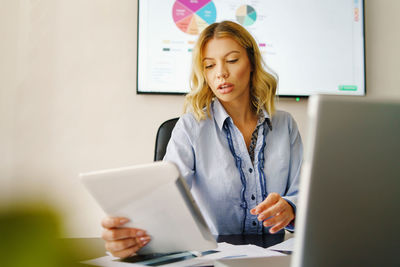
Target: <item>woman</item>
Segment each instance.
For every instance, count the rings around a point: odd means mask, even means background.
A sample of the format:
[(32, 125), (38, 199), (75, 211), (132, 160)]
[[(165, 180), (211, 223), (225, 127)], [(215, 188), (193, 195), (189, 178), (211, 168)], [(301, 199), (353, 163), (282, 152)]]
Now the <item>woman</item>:
[[(275, 233), (285, 228), (293, 230), (298, 190), (299, 175), (302, 159), (302, 144), (300, 135), (295, 122), (287, 112), (275, 111), (274, 104), (277, 82), (274, 76), (263, 70), (261, 54), (253, 37), (241, 26), (233, 22), (224, 21), (209, 26), (201, 33), (193, 50), (193, 62), (191, 80), (191, 91), (186, 97), (185, 108), (186, 112), (177, 123), (171, 137), (164, 160), (174, 162), (187, 182), (202, 211), (213, 234), (261, 234), (265, 232)], [(103, 237), (106, 242), (106, 247), (114, 256), (123, 257), (130, 256), (151, 240), (143, 229), (118, 228), (128, 221), (124, 218), (105, 218), (102, 223), (104, 228)]]

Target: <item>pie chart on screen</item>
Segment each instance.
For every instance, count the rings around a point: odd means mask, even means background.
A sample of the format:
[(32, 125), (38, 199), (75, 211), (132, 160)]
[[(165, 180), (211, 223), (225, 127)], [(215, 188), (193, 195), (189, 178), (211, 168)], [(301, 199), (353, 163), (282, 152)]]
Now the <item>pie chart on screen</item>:
[(216, 8), (214, 3), (210, 0), (177, 0), (174, 4), (172, 9), (172, 13), (173, 19), (177, 27), (182, 31), (188, 34), (195, 35), (199, 34), (202, 30), (208, 26), (216, 21)]
[(239, 7), (236, 12), (236, 18), (239, 23), (244, 26), (248, 26), (253, 25), (257, 18), (257, 14), (255, 10), (252, 6), (248, 5), (243, 5)]

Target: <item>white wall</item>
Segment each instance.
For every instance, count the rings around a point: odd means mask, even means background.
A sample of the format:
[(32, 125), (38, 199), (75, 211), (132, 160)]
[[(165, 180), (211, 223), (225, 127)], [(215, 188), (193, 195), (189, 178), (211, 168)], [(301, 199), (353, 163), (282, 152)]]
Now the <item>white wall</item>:
[[(68, 236), (98, 236), (100, 232), (99, 221), (103, 214), (83, 188), (76, 177), (79, 172), (148, 162), (152, 162), (155, 136), (158, 125), (164, 120), (181, 114), (184, 96), (136, 95), (136, 25), (137, 1), (129, 0), (0, 0), (0, 199), (3, 204), (24, 194), (38, 196), (54, 204), (63, 216)], [(367, 97), (400, 97), (399, 83), (400, 57), (400, 37), (398, 33), (400, 2), (396, 0), (366, 0)], [(281, 99), (277, 107), (293, 113), (305, 140), (307, 101), (296, 102), (291, 99)]]

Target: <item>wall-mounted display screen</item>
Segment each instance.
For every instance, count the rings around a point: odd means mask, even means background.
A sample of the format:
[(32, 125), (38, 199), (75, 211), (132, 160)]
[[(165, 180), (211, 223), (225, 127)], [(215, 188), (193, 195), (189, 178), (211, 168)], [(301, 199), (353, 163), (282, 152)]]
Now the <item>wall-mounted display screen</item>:
[(319, 93), (347, 95), (365, 95), (364, 21), (364, 0), (358, 0), (247, 0), (138, 0), (138, 40), (137, 93), (171, 93), (184, 94), (190, 90), (189, 80), (192, 49), (199, 33), (211, 23), (226, 20), (230, 20), (241, 24), (255, 37), (267, 66), (279, 76), (278, 96), (307, 96)]

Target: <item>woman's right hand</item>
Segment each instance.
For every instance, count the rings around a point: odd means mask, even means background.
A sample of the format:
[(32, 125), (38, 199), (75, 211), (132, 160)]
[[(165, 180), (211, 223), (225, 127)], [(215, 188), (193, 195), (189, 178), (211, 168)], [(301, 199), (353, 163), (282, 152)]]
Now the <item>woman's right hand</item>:
[(105, 240), (105, 247), (113, 256), (123, 258), (135, 255), (138, 250), (147, 244), (150, 240), (150, 238), (144, 230), (135, 228), (119, 228), (129, 221), (129, 219), (122, 217), (107, 217), (102, 220), (102, 226), (104, 229), (101, 237)]

